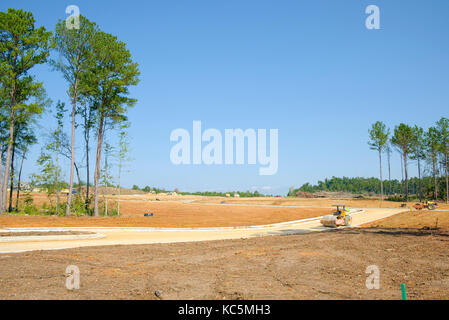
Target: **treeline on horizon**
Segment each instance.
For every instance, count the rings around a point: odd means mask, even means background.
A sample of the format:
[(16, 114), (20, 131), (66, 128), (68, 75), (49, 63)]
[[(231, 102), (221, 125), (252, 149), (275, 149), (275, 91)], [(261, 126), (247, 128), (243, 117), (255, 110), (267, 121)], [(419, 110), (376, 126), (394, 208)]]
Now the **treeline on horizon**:
[(179, 192), (179, 194), (186, 195), (191, 195), (208, 196), (212, 196), (225, 197), (229, 194), (230, 197), (234, 197), (236, 194), (240, 197), (260, 197), (271, 196), (260, 193), (257, 190), (253, 192), (249, 191), (241, 192), (242, 191), (223, 192), (215, 192), (211, 191), (199, 192)]
[[(369, 178), (359, 177), (333, 177), (324, 179), (324, 181), (319, 181), (315, 184), (306, 183), (297, 189), (293, 188), (289, 191), (288, 196), (298, 196), (301, 192), (314, 193), (322, 191), (327, 192), (345, 192), (355, 194), (365, 194), (380, 195), (381, 189), (380, 179), (373, 177)], [(392, 199), (400, 198), (399, 196), (403, 194), (404, 186), (405, 182), (395, 179), (391, 180), (384, 180), (383, 184), (385, 188), (385, 195)], [(421, 181), (425, 198), (433, 199), (434, 185), (433, 177), (425, 176)], [(415, 195), (415, 198), (419, 193), (420, 180), (416, 177), (409, 179), (409, 188), (410, 194)], [(439, 178), (438, 181), (440, 189), (444, 190), (445, 186), (445, 182), (444, 178)], [(440, 199), (444, 199), (445, 193), (443, 192)]]
[[(0, 11), (0, 149), (1, 153), (0, 170), (0, 214), (13, 211), (33, 214), (41, 212), (60, 215), (83, 214), (99, 216), (101, 203), (98, 190), (102, 186), (110, 186), (113, 180), (120, 190), (121, 170), (130, 159), (128, 155), (129, 142), (128, 133), (129, 123), (127, 113), (137, 100), (129, 96), (129, 88), (139, 83), (139, 70), (124, 42), (113, 35), (105, 32), (94, 22), (81, 15), (67, 20), (55, 21), (54, 30), (47, 30), (42, 26), (38, 26), (32, 13), (24, 10), (9, 8), (6, 12)], [(30, 147), (39, 142), (42, 146), (36, 165), (36, 172), (31, 175), (31, 185), (38, 186), (47, 193), (51, 205), (42, 210), (33, 205), (31, 196), (20, 201), (22, 167), (29, 153)], [(33, 72), (38, 65), (46, 65), (54, 71), (54, 75), (65, 82), (69, 107), (59, 100), (56, 104), (47, 96), (44, 83), (37, 80)], [(52, 114), (57, 125), (52, 127), (40, 120), (43, 113)], [(89, 163), (91, 149), (95, 149), (93, 177)], [(86, 185), (84, 194), (72, 192), (76, 185)], [(61, 163), (63, 158), (71, 164), (63, 170)], [(67, 198), (61, 198), (61, 191), (68, 187)], [(64, 178), (64, 171), (70, 172), (68, 185)], [(83, 152), (82, 156), (75, 153), (75, 145)], [(46, 135), (36, 131), (39, 127), (46, 129)], [(110, 136), (119, 137), (113, 146)], [(119, 200), (115, 210), (118, 215), (121, 207)], [(85, 182), (81, 182), (81, 171), (85, 172)], [(109, 214), (104, 205), (101, 214)], [(93, 179), (93, 194), (89, 190)], [(16, 200), (13, 204), (13, 190)]]
[(168, 190), (161, 188), (145, 186), (144, 188), (139, 188), (136, 184), (131, 188), (134, 190), (139, 190), (148, 193), (152, 192), (156, 194), (163, 193), (169, 193), (174, 192), (181, 195), (191, 195), (208, 196), (212, 196), (225, 197), (229, 194), (233, 198), (237, 193), (241, 197), (263, 197), (268, 196), (257, 191), (257, 190), (253, 192), (249, 191), (241, 192), (243, 191), (221, 192), (209, 191), (199, 192), (201, 191), (195, 192), (190, 192), (180, 191), (176, 188), (173, 190)]
[[(393, 133), (382, 121), (375, 122), (368, 131), (368, 144), (371, 150), (377, 151), (379, 163), (379, 179), (373, 178), (334, 178), (321, 181), (316, 185), (305, 184), (296, 190), (291, 190), (290, 194), (295, 195), (297, 191), (309, 192), (324, 191), (341, 191), (354, 193), (373, 192), (381, 195), (382, 200), (385, 194), (399, 194), (408, 202), (410, 193), (416, 195), (421, 202), (425, 199), (445, 200), (448, 204), (449, 200), (449, 119), (443, 117), (426, 130), (416, 124), (412, 126), (402, 123), (394, 127)], [(393, 150), (400, 155), (401, 181), (391, 179), (391, 157)], [(409, 178), (409, 168), (411, 164), (416, 166), (419, 177)], [(384, 159), (386, 155), (388, 179), (384, 179)]]

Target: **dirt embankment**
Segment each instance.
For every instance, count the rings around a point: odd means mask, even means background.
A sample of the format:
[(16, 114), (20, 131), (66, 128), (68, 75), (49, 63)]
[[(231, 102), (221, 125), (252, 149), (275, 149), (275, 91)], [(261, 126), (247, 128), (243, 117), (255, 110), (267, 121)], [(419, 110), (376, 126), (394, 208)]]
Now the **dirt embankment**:
[(408, 228), (438, 230), (438, 229), (449, 230), (449, 211), (429, 211), (425, 210), (423, 211), (418, 211), (406, 212), (395, 215), (391, 217), (370, 223), (362, 226), (362, 227), (385, 228)]
[[(241, 198), (237, 199), (231, 198), (209, 197), (203, 197), (195, 200), (195, 203), (200, 203), (209, 204), (213, 203), (218, 204), (224, 201), (227, 204), (265, 205), (298, 206), (326, 207), (330, 207), (337, 204), (344, 204), (348, 207), (355, 208), (401, 208), (402, 202), (383, 201), (372, 199), (324, 198), (275, 198), (271, 197), (259, 198)], [(439, 203), (439, 209), (449, 209), (449, 205), (444, 203)], [(413, 206), (416, 202), (406, 203), (406, 209)]]

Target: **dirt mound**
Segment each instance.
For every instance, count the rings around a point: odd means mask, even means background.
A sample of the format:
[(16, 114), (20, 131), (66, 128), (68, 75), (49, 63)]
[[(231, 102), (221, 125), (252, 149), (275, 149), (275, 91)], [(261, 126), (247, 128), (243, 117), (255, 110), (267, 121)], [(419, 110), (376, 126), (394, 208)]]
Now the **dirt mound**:
[(449, 211), (411, 211), (413, 212), (408, 211), (403, 213), (392, 216), (388, 218), (373, 222), (362, 226), (362, 227), (385, 228), (410, 228), (426, 230), (449, 230)]
[(346, 192), (334, 192), (320, 191), (312, 193), (308, 192), (299, 191), (297, 192), (296, 193), (296, 197), (301, 198), (318, 198), (339, 199), (366, 199), (367, 196), (358, 194), (358, 195)]
[(316, 194), (317, 193), (313, 193), (307, 192), (299, 191), (297, 192), (296, 193), (296, 197), (301, 198), (318, 198), (323, 197)]

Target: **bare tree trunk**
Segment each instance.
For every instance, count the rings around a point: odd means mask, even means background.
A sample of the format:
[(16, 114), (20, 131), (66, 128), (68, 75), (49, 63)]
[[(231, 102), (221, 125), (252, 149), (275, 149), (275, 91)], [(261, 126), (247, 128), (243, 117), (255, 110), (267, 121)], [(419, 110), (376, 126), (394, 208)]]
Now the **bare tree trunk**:
[[(2, 160), (3, 156), (2, 148), (2, 144), (0, 142), (0, 183), (2, 180), (3, 162)], [(4, 211), (3, 210), (3, 197), (2, 192), (3, 194), (3, 189), (0, 185), (0, 215), (2, 215)]]
[(388, 151), (388, 178), (389, 190), (390, 188), (389, 194), (391, 194), (391, 170), (390, 159), (390, 155), (391, 151)]
[(77, 167), (76, 162), (74, 162), (74, 165), (78, 181), (78, 189), (77, 191), (79, 196), (81, 196), (81, 182), (78, 166)]
[(405, 184), (405, 188), (406, 202), (410, 201), (409, 200), (408, 180), (407, 160), (407, 155), (404, 151), (403, 155), (404, 165)]
[(383, 184), (382, 167), (382, 158), (381, 153), (382, 155), (382, 151), (379, 147), (379, 156), (380, 172), (380, 179), (381, 195), (381, 200), (382, 202), (384, 197), (383, 194)]
[[(90, 181), (89, 177), (90, 173), (89, 171), (90, 171), (89, 167), (88, 160), (86, 162), (87, 165), (86, 168), (87, 173), (86, 171), (87, 176), (86, 181), (86, 199), (85, 206), (86, 210), (88, 210), (90, 201), (89, 194), (90, 185)], [(87, 154), (87, 160), (89, 157)], [(88, 152), (86, 153), (88, 154)]]
[(97, 152), (96, 155), (96, 163), (94, 179), (94, 216), (98, 217), (99, 215), (98, 204), (98, 185), (100, 177), (100, 164), (102, 147), (104, 131), (104, 121), (103, 116), (100, 120), (100, 122), (98, 132)]
[(86, 194), (85, 209), (88, 210), (89, 208), (89, 204), (90, 200), (89, 196), (90, 182), (90, 177), (89, 158), (89, 142), (87, 139), (86, 144)]
[[(16, 104), (16, 86), (17, 78), (14, 79), (10, 93), (11, 102), (10, 107), (9, 130), (9, 138), (5, 166), (5, 170), (3, 179), (2, 192), (2, 199), (0, 209), (0, 214), (2, 214), (6, 207), (7, 193), (7, 189), (9, 176), (9, 172), (11, 160), (11, 150), (14, 136), (15, 116), (14, 108)], [(17, 57), (14, 57), (14, 64), (16, 61)]]
[(436, 159), (437, 158), (433, 157), (432, 162), (433, 168), (434, 186), (434, 197), (436, 201), (438, 197), (438, 189), (437, 176), (437, 172)]
[(105, 164), (104, 168), (105, 172), (105, 187), (103, 193), (105, 208), (105, 216), (108, 216), (108, 202), (107, 198), (106, 193), (108, 186), (108, 180), (107, 178), (108, 174), (107, 170), (108, 162), (107, 164), (108, 157), (108, 153), (106, 149), (105, 156)]
[(106, 196), (105, 197), (104, 201), (105, 203), (105, 216), (108, 216), (108, 200)]
[(445, 165), (446, 169), (446, 203), (449, 203), (449, 183), (448, 170), (447, 155), (448, 157), (447, 152), (444, 156), (446, 157)]
[(7, 191), (9, 179), (10, 172), (9, 172), (11, 164), (11, 157), (14, 134), (15, 116), (13, 109), (14, 104), (16, 103), (12, 103), (11, 108), (10, 117), (9, 138), (7, 152), (6, 160), (5, 165), (5, 169), (3, 181), (3, 191), (2, 212), (4, 212), (7, 201)]
[(56, 155), (56, 169), (55, 180), (57, 188), (56, 189), (56, 195), (55, 193), (56, 199), (56, 214), (59, 215), (59, 202), (60, 204), (59, 197), (60, 192), (59, 187), (59, 173), (58, 175), (59, 169), (59, 140), (60, 138), (58, 136), (58, 145)]
[(10, 176), (10, 188), (9, 201), (8, 212), (12, 212), (12, 199), (13, 193), (14, 167), (15, 149), (15, 141), (13, 142), (12, 153), (11, 161)]
[(119, 168), (118, 181), (118, 194), (117, 211), (117, 215), (120, 216), (120, 203), (121, 187), (120, 183), (121, 173), (122, 162), (120, 158)]
[(84, 133), (86, 152), (86, 193), (85, 206), (85, 210), (88, 211), (89, 209), (90, 197), (89, 199), (90, 179), (90, 173), (89, 158), (89, 154), (90, 128), (90, 124), (91, 120), (90, 115), (90, 108), (89, 111), (89, 115), (88, 112), (87, 108), (85, 111), (84, 118), (84, 128), (85, 132)]
[(418, 162), (418, 170), (419, 192), (419, 197), (421, 203), (423, 199), (422, 187), (421, 178), (421, 169), (419, 156), (417, 160)]
[(71, 160), (70, 173), (69, 192), (67, 201), (66, 212), (66, 216), (69, 216), (71, 212), (71, 204), (72, 196), (73, 184), (74, 172), (75, 150), (75, 122), (76, 110), (77, 92), (78, 78), (75, 79), (74, 90), (74, 95), (72, 105), (72, 126), (71, 149)]
[(56, 215), (59, 215), (59, 190), (56, 190), (55, 199), (56, 197), (56, 203), (55, 201), (56, 209)]
[(23, 164), (25, 157), (26, 153), (26, 149), (24, 149), (23, 152), (21, 160), (21, 162), (19, 170), (17, 186), (16, 203), (16, 209), (18, 212), (19, 208), (19, 204), (20, 190), (21, 176), (22, 172)]

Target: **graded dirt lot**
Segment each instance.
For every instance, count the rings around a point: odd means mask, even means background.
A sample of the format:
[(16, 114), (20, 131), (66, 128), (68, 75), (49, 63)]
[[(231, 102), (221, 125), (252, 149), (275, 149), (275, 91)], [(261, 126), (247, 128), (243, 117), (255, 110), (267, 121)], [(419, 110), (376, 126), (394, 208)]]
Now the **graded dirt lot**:
[[(240, 240), (230, 240), (184, 243), (82, 248), (77, 249), (0, 255), (0, 299), (158, 299), (154, 293), (159, 290), (162, 299), (401, 299), (400, 283), (406, 284), (409, 299), (449, 299), (449, 233), (402, 229), (345, 229), (331, 232), (286, 236), (277, 236)], [(80, 267), (81, 290), (69, 291), (65, 287), (67, 265)], [(368, 275), (364, 273), (368, 265), (378, 265), (380, 272), (380, 290), (368, 290), (364, 284)]]
[[(45, 216), (0, 216), (0, 228), (11, 227), (90, 227), (94, 226), (99, 227), (226, 227), (260, 225), (315, 217), (330, 213), (332, 209), (308, 208), (290, 208), (223, 206), (225, 205), (201, 205), (172, 202), (155, 202), (150, 204), (133, 203), (135, 214), (131, 215), (127, 214), (120, 217), (67, 217)], [(143, 217), (145, 212), (154, 213), (154, 217)]]
[(427, 230), (436, 229), (440, 229), (438, 228), (449, 230), (449, 211), (432, 211), (424, 210), (422, 211), (404, 212), (388, 218), (379, 220), (365, 225), (363, 225), (367, 227), (384, 228), (404, 228), (429, 229)]
[[(257, 198), (233, 198), (172, 195), (137, 194), (133, 195), (122, 195), (120, 199), (121, 217), (65, 217), (43, 216), (0, 216), (0, 228), (11, 227), (178, 227), (237, 227), (268, 224), (310, 218), (332, 213), (332, 205), (341, 203), (353, 208), (399, 208), (401, 204), (396, 202), (381, 201), (370, 199), (328, 199), (324, 198), (316, 199), (288, 198), (263, 197)], [(41, 205), (49, 201), (47, 195), (39, 192), (31, 194), (36, 205)], [(118, 197), (114, 195), (108, 195), (109, 208), (116, 208)], [(153, 213), (154, 217), (144, 217), (144, 213)], [(447, 204), (441, 204), (440, 208), (449, 208)], [(413, 202), (406, 205), (412, 206)], [(99, 197), (103, 202), (103, 196)]]
[[(315, 207), (330, 207), (336, 204), (344, 204), (349, 207), (358, 208), (400, 208), (403, 203), (405, 203), (407, 208), (412, 207), (416, 202), (404, 202), (380, 201), (377, 199), (359, 199), (351, 198), (353, 199), (341, 198), (276, 198), (272, 197), (250, 198), (231, 198), (209, 197), (196, 198), (194, 203), (217, 204), (223, 201), (227, 204), (265, 205), (266, 206), (292, 206)], [(439, 209), (449, 209), (449, 205), (445, 203), (439, 203)]]
[[(297, 226), (287, 225), (274, 232), (268, 231), (264, 237), (257, 236), (262, 230), (237, 231), (238, 235), (246, 233), (255, 236), (244, 240), (238, 237), (223, 240), (192, 242), (91, 246), (69, 249), (0, 254), (0, 299), (401, 299), (400, 285), (405, 282), (409, 299), (449, 299), (449, 211), (407, 211), (383, 209), (367, 209), (353, 218), (359, 224), (389, 216), (388, 218), (366, 224), (361, 228), (343, 229), (292, 235), (293, 228), (306, 228), (307, 224)], [(155, 212), (155, 217), (145, 218), (138, 213), (126, 212), (123, 217), (115, 218), (67, 217), (22, 217), (8, 216), (0, 217), (0, 227), (77, 226), (109, 226), (146, 226), (185, 227), (254, 225), (300, 219), (329, 213), (332, 209), (323, 207), (343, 201), (332, 199), (305, 199), (263, 199), (239, 200), (218, 198), (195, 197), (191, 198), (173, 197), (143, 198), (139, 196), (126, 196), (122, 204), (136, 205), (135, 210)], [(70, 291), (65, 288), (66, 268), (70, 265), (78, 265), (81, 275), (81, 290)], [(127, 237), (127, 241), (135, 241), (149, 237), (157, 237), (158, 231), (130, 233), (119, 231), (108, 233), (105, 239), (84, 241), (108, 241), (109, 237)], [(380, 271), (380, 290), (367, 290), (365, 283), (367, 278), (366, 267), (376, 264)], [(361, 200), (360, 205), (355, 207), (379, 208), (379, 202), (372, 200)], [(199, 232), (215, 235), (214, 231), (195, 231), (186, 232), (185, 237), (192, 237)], [(175, 237), (176, 232), (167, 232), (166, 237)], [(157, 298), (155, 291), (162, 293)]]

